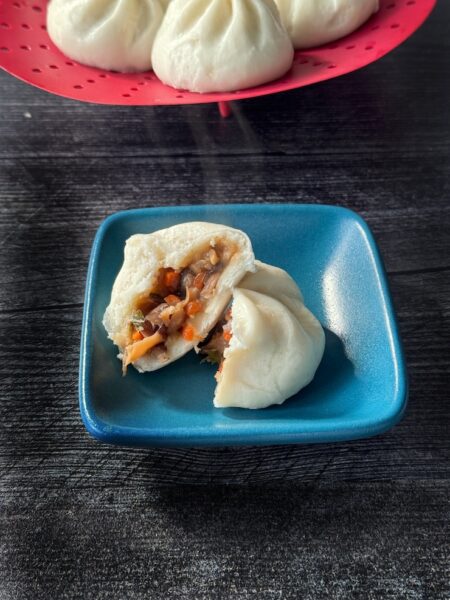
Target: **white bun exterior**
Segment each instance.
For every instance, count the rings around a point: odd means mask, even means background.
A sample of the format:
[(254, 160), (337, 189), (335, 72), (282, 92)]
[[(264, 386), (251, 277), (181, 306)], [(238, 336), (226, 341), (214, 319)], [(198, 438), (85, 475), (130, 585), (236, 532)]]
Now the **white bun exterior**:
[[(181, 224), (149, 234), (139, 234), (131, 236), (126, 242), (122, 267), (113, 285), (110, 303), (104, 315), (103, 324), (109, 336), (122, 352), (126, 344), (129, 320), (135, 306), (136, 300), (153, 287), (157, 279), (159, 269), (164, 268), (180, 269), (188, 266), (198, 253), (218, 242), (224, 242), (236, 246), (236, 252), (222, 272), (217, 284), (214, 296), (206, 302), (204, 311), (195, 316), (190, 322), (201, 337), (205, 337), (220, 317), (231, 298), (233, 289), (246, 273), (254, 270), (254, 256), (250, 240), (246, 234), (238, 230), (223, 225), (204, 222), (190, 222)], [(140, 372), (156, 370), (178, 359), (194, 347), (198, 340), (188, 342), (180, 336), (170, 336), (166, 343), (169, 360), (162, 363), (150, 353), (132, 364)]]
[(174, 87), (202, 93), (233, 91), (255, 86), (275, 79), (286, 73), (292, 65), (293, 49), (289, 36), (281, 23), (279, 14), (273, 0), (173, 0), (169, 3), (166, 15), (156, 37), (152, 54), (152, 62), (155, 73), (164, 83)]
[(257, 272), (246, 276), (233, 292), (232, 319), (232, 338), (224, 354), (224, 360), (215, 393), (214, 402), (215, 407), (235, 407), (258, 409), (274, 404), (281, 404), (311, 382), (323, 356), (325, 341), (324, 332), (319, 322), (305, 306), (299, 289), (290, 276), (281, 269), (256, 261)]
[(293, 44), (296, 49), (310, 48), (334, 41), (354, 31), (370, 18), (379, 8), (379, 0), (275, 0), (283, 22), (291, 38)]
[(154, 39), (163, 19), (167, 2), (160, 0), (51, 0), (47, 9), (47, 29), (50, 37), (55, 44), (66, 56), (84, 64), (104, 69), (122, 72), (136, 72), (149, 70), (151, 66), (151, 55)]

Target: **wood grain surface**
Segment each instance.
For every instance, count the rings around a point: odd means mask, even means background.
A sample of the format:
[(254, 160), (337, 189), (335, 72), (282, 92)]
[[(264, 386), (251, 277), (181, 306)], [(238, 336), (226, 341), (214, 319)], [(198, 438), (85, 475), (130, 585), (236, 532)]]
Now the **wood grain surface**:
[[(450, 2), (441, 0), (426, 25), (402, 47), (375, 64), (347, 76), (298, 91), (234, 104), (232, 118), (222, 121), (215, 106), (132, 108), (93, 106), (53, 97), (0, 72), (0, 600), (45, 599), (315, 599), (450, 599), (450, 225)], [(148, 206), (230, 202), (301, 202), (338, 204), (358, 211), (373, 229), (385, 262), (405, 348), (410, 378), (410, 401), (404, 420), (388, 434), (367, 440), (328, 445), (203, 449), (130, 449), (105, 446), (88, 437), (79, 417), (77, 391), (78, 360), (84, 286), (91, 243), (101, 219), (120, 209)]]

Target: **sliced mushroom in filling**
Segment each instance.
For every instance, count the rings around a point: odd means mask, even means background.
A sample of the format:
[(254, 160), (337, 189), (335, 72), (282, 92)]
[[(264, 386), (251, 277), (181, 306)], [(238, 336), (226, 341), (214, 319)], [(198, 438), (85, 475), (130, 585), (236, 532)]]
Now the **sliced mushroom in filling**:
[(154, 286), (150, 291), (142, 295), (135, 304), (135, 309), (129, 320), (129, 331), (128, 342), (123, 353), (123, 371), (125, 375), (128, 365), (149, 354), (163, 362), (169, 359), (166, 343), (170, 336), (182, 336), (186, 341), (191, 342), (201, 339), (192, 323), (192, 319), (203, 311), (208, 300), (213, 297), (218, 282), (234, 251), (231, 247), (218, 243), (203, 252), (185, 267), (179, 269), (167, 268), (160, 269)]

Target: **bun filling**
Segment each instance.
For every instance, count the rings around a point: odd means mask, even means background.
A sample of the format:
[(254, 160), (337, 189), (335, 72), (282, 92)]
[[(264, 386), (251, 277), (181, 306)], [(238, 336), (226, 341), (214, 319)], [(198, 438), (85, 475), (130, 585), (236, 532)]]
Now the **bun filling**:
[(216, 380), (219, 382), (223, 366), (225, 349), (228, 347), (232, 337), (232, 310), (231, 305), (225, 312), (222, 319), (217, 324), (203, 343), (199, 345), (200, 354), (203, 355), (205, 361), (210, 363), (219, 365), (218, 370), (215, 375)]
[(195, 317), (203, 313), (209, 300), (214, 296), (218, 282), (224, 270), (237, 250), (232, 245), (219, 242), (210, 245), (191, 260), (189, 264), (181, 268), (160, 268), (151, 289), (136, 300), (134, 309), (129, 318), (128, 337), (122, 357), (123, 373), (126, 374), (127, 367), (146, 355), (151, 353), (163, 363), (169, 360), (166, 343), (169, 338), (179, 336), (189, 342), (202, 340), (195, 327)]

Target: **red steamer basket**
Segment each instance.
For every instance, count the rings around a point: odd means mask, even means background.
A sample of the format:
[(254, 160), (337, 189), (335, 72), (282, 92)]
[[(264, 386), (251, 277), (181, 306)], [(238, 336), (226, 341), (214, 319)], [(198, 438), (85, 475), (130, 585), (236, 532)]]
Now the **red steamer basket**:
[(46, 30), (46, 10), (47, 0), (0, 0), (0, 66), (12, 75), (30, 84), (54, 94), (81, 101), (101, 104), (124, 105), (144, 105), (148, 106), (208, 103), (217, 102), (222, 116), (228, 116), (230, 112), (229, 101), (256, 97), (285, 91), (309, 85), (348, 73), (372, 63), (398, 46), (416, 31), (429, 15), (437, 0), (380, 0), (380, 10), (370, 20), (355, 32), (335, 42), (316, 48), (296, 52), (292, 68), (286, 75), (279, 79), (260, 86), (234, 92), (202, 94), (175, 89), (163, 84), (153, 72), (125, 74), (101, 70), (79, 64), (61, 53), (50, 40)]

